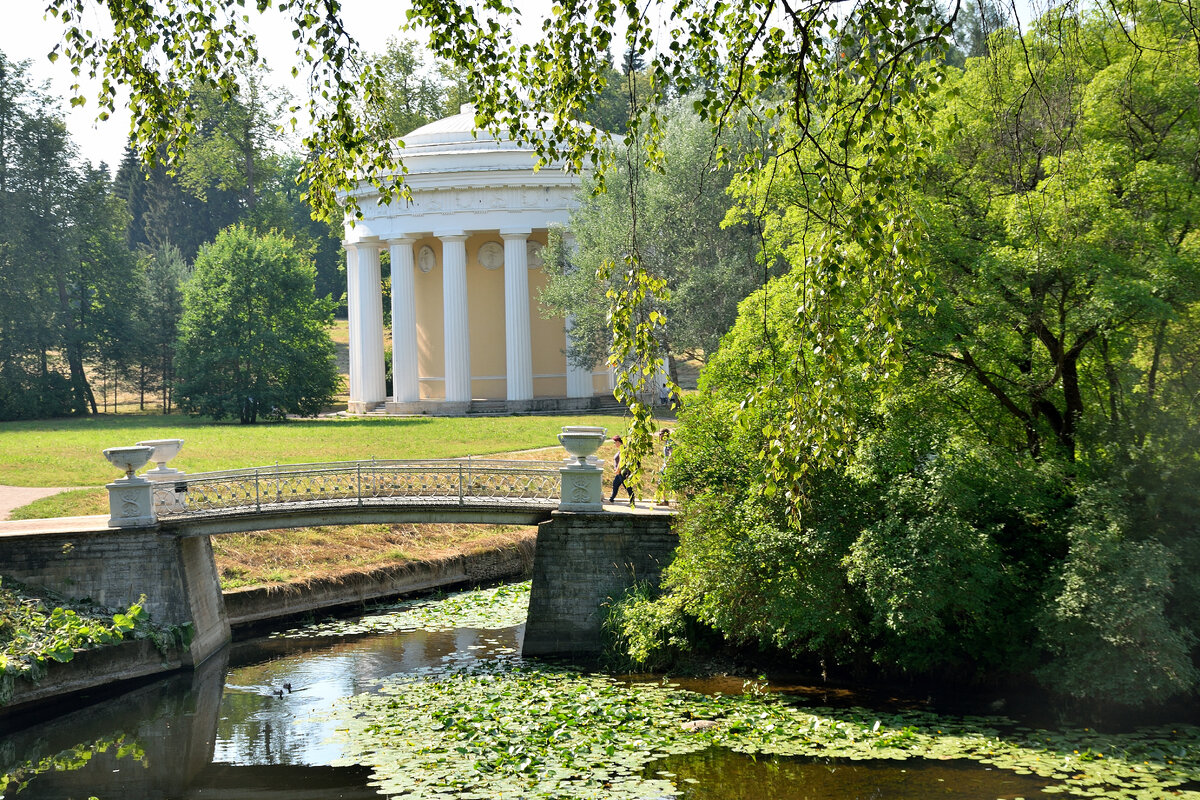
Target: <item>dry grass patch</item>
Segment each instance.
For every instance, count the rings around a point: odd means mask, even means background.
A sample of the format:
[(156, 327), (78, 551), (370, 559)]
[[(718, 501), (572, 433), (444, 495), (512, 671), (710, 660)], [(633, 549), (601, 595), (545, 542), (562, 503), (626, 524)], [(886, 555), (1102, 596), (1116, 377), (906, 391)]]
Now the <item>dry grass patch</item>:
[(511, 546), (536, 536), (536, 528), (520, 526), (425, 524), (370, 525), (321, 527), (212, 536), (213, 549), (222, 589), (334, 578), (384, 567), (474, 553)]

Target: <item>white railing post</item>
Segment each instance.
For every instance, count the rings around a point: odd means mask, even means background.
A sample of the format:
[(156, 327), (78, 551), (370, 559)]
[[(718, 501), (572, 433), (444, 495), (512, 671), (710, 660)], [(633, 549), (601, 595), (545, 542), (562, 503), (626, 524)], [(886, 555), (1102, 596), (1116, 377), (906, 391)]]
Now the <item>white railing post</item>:
[(259, 480), (259, 472), (257, 467), (254, 472), (255, 494), (255, 500), (256, 512), (261, 512), (261, 500)]

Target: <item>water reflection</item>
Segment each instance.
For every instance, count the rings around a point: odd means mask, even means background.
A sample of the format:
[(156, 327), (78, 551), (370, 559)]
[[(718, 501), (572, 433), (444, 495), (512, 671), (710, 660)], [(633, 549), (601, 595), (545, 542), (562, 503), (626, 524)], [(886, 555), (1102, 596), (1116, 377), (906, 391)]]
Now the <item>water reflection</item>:
[[(291, 764), (328, 765), (341, 754), (329, 741), (335, 725), (325, 718), (337, 699), (373, 690), (381, 677), (480, 658), (493, 658), (498, 652), (519, 649), (523, 627), (491, 632), (468, 629), (434, 633), (419, 631), (398, 635), (365, 637), (353, 640), (271, 640), (287, 642), (292, 652), (275, 652), (270, 660), (250, 660), (229, 670), (217, 733), (214, 760), (231, 764)], [(235, 648), (231, 659), (253, 659), (259, 654), (256, 642)]]
[(373, 690), (378, 678), (519, 651), (522, 626), (500, 631), (467, 630), (327, 640), (258, 640), (233, 646), (192, 673), (169, 677), (109, 700), (0, 737), (0, 774), (17, 780), (1, 797), (68, 799), (232, 797), (340, 798), (379, 797), (368, 785), (368, 768), (336, 768), (328, 765), (341, 754), (328, 743), (334, 724), (323, 718), (338, 698)]
[(680, 789), (677, 800), (895, 800), (929, 800), (933, 798), (953, 798), (957, 800), (995, 800), (999, 798), (1051, 798), (1040, 790), (1046, 780), (990, 768), (972, 761), (937, 761), (910, 759), (904, 761), (753, 757), (715, 748), (691, 754), (672, 756), (649, 765), (646, 771), (647, 777), (670, 777)]

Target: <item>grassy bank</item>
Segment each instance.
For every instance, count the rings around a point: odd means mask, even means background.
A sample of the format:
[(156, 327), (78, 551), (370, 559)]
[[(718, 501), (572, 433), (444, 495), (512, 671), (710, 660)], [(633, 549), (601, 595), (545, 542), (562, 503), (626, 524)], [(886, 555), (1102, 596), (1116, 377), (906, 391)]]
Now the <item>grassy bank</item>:
[(102, 449), (154, 439), (181, 438), (187, 443), (171, 465), (188, 473), (279, 463), (380, 459), (447, 458), (471, 455), (480, 456), (557, 445), (556, 435), (563, 425), (602, 425), (612, 434), (624, 430), (624, 420), (613, 416), (334, 419), (249, 425), (220, 423), (180, 416), (134, 416), (130, 415), (6, 423), (0, 431), (0, 484), (19, 486), (101, 486), (118, 476), (102, 455)]

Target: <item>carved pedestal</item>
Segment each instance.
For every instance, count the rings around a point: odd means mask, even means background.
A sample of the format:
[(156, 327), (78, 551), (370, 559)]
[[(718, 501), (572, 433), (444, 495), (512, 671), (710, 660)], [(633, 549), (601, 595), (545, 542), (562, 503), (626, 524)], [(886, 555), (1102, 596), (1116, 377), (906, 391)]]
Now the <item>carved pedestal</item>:
[(586, 512), (603, 510), (603, 489), (602, 485), (603, 469), (589, 464), (583, 465), (574, 462), (561, 468), (562, 488), (559, 509), (565, 511)]
[(153, 483), (144, 479), (135, 477), (130, 479), (121, 479), (105, 485), (109, 492), (110, 512), (109, 527), (137, 527), (154, 526), (157, 522), (153, 506)]

